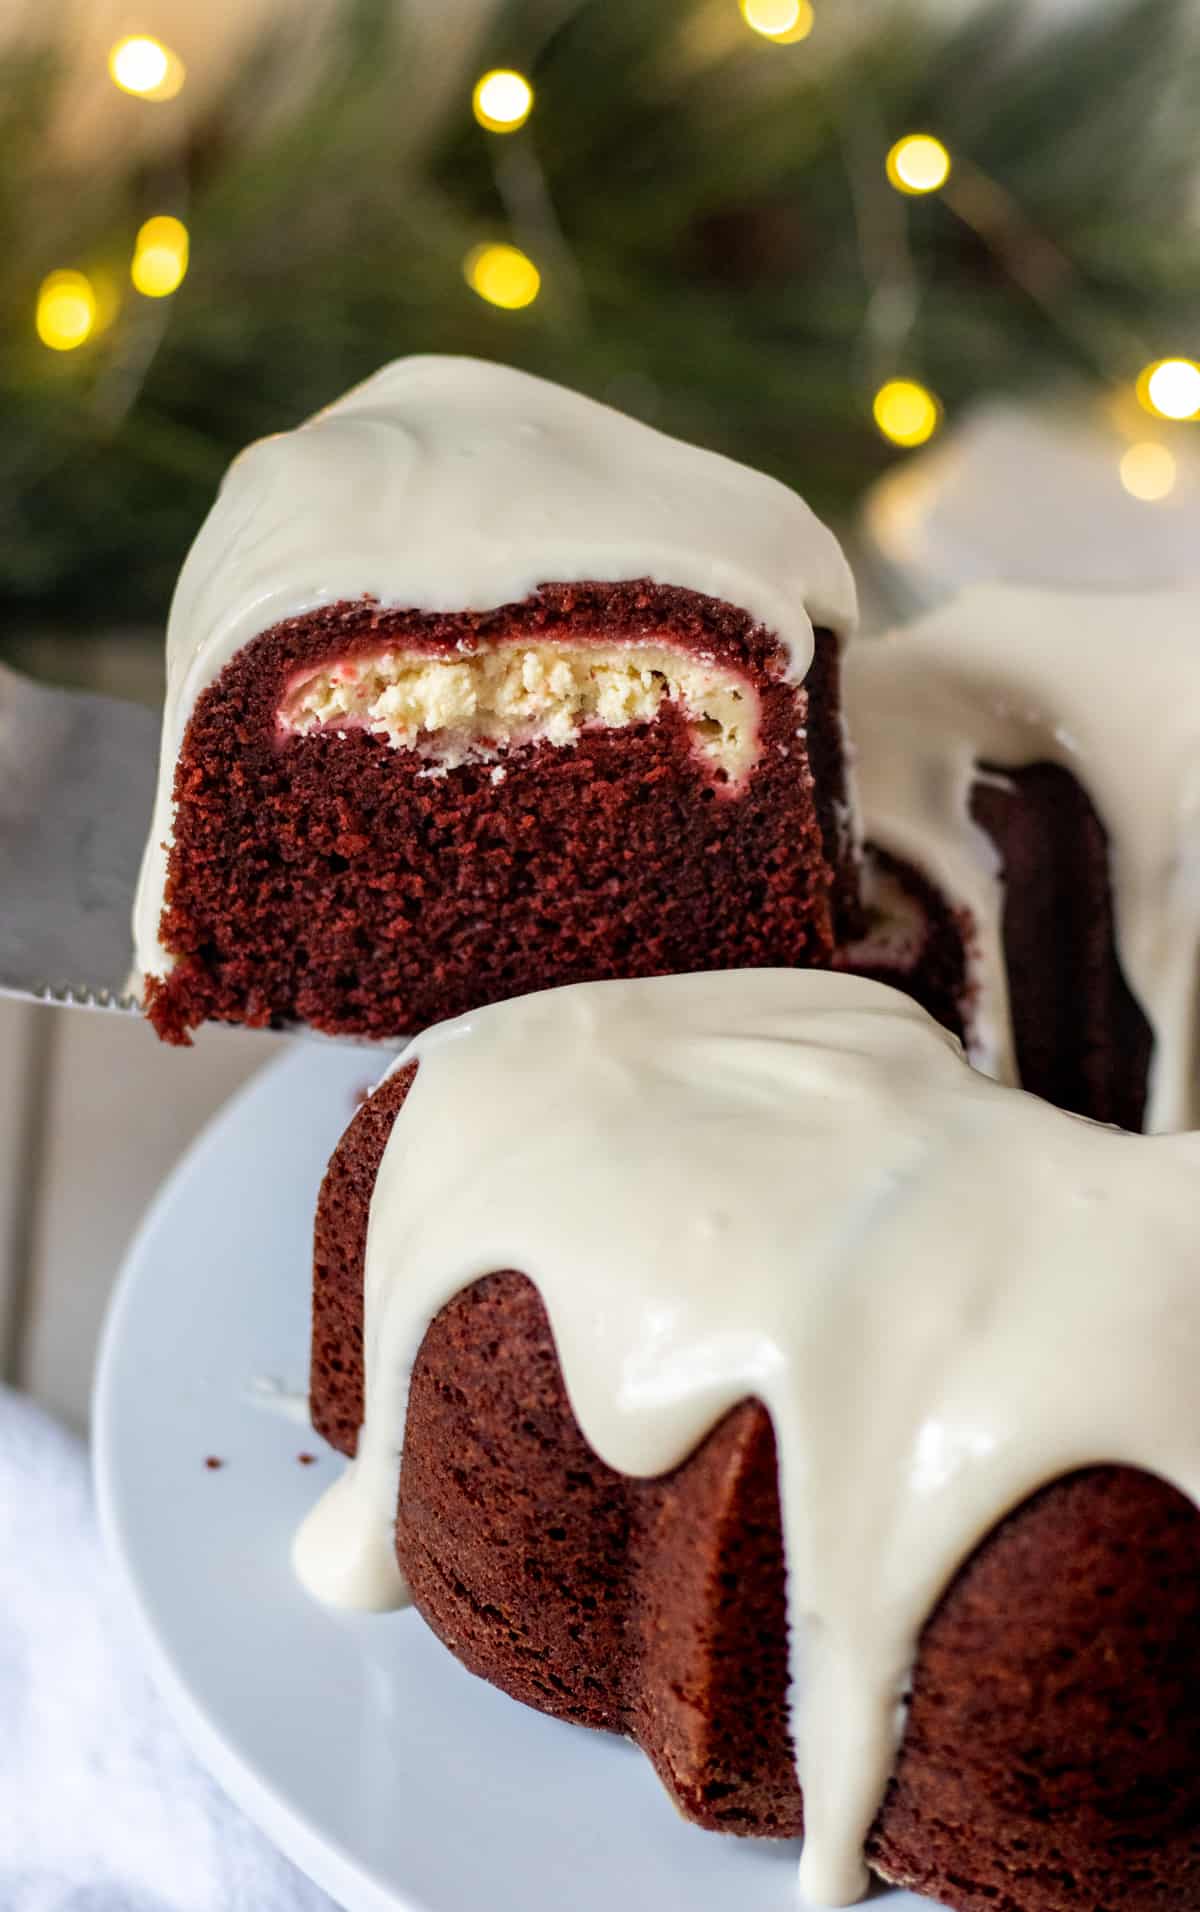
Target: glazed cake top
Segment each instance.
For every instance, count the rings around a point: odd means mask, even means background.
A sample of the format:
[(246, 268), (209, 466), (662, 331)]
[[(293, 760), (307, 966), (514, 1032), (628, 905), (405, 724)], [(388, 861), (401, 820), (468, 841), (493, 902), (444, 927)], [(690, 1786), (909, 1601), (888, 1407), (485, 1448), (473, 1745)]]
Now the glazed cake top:
[(397, 360), (301, 426), (250, 445), (233, 463), (184, 564), (171, 608), (167, 639), (167, 690), (156, 811), (134, 913), (139, 972), (165, 974), (171, 960), (158, 941), (175, 764), (195, 702), (240, 648), (278, 622), (339, 602), (373, 596), (385, 608), (448, 613), (490, 610), (528, 598), (540, 584), (647, 579), (732, 603), (780, 638), (796, 683), (812, 662), (814, 625), (849, 634), (856, 620), (855, 585), (836, 539), (797, 495), (778, 482), (717, 454), (687, 445), (567, 389), (497, 364), (447, 355)]
[(1200, 593), (1150, 594), (1048, 592), (996, 586), (975, 587), (914, 624), (853, 648), (843, 681), (848, 725), (856, 747), (856, 780), (864, 833), (872, 843), (923, 870), (950, 902), (971, 912), (972, 1059), (1003, 1081), (1017, 1080), (1003, 944), (1004, 883), (995, 848), (970, 813), (973, 786), (1009, 769), (1050, 761), (1074, 772), (1107, 833), (1116, 942), (1122, 970), (1155, 1034), (1145, 1126), (1158, 1131), (1200, 1127)]
[(168, 674), (172, 695), (196, 695), (243, 643), (280, 620), (338, 601), (374, 596), (386, 607), (445, 613), (486, 610), (522, 600), (545, 582), (650, 580), (706, 594), (740, 607), (784, 641), (799, 680), (810, 663), (814, 623), (846, 633), (855, 621), (854, 584), (837, 542), (799, 497), (778, 482), (714, 453), (687, 445), (571, 390), (501, 365), (446, 355), (397, 359), (297, 429), (252, 444), (235, 459), (182, 570), (168, 625)]
[(501, 1003), (424, 1032), (398, 1061), (420, 1065), (386, 1145), (370, 1203), (364, 1273), (365, 1419), (354, 1464), (311, 1514), (296, 1543), (301, 1577), (325, 1598), (369, 1607), (403, 1598), (393, 1543), (408, 1377), (431, 1318), (455, 1294), (489, 1272), (515, 1268), (535, 1282), (547, 1309), (568, 1395), (585, 1437), (607, 1465), (633, 1476), (655, 1476), (681, 1463), (730, 1408), (750, 1396), (765, 1403), (775, 1430), (788, 1591), (794, 1745), (806, 1807), (802, 1882), (816, 1903), (845, 1903), (863, 1888), (862, 1846), (892, 1769), (919, 1630), (954, 1571), (999, 1518), (1052, 1478), (1096, 1462), (1128, 1462), (1200, 1495), (1195, 1375), (1200, 1355), (1200, 1255), (1195, 1220), (1200, 1135), (1142, 1137), (1092, 1124), (968, 1069), (956, 1042), (898, 991), (833, 972), (762, 969), (569, 986)]

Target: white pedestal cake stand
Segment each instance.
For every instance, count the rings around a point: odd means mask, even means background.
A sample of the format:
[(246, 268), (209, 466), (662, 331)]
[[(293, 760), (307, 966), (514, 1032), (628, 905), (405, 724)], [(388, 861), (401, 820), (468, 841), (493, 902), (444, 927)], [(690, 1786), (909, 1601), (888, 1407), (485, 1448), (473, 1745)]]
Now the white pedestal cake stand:
[[(292, 1579), (288, 1554), (295, 1525), (341, 1464), (309, 1431), (297, 1406), (306, 1381), (311, 1221), (322, 1171), (376, 1062), (370, 1052), (299, 1042), (224, 1109), (165, 1185), (134, 1240), (109, 1314), (95, 1392), (95, 1458), (101, 1513), (109, 1548), (138, 1612), (155, 1673), (187, 1737), (224, 1788), (303, 1870), (351, 1912), (751, 1912), (793, 1912), (797, 1846), (721, 1839), (680, 1821), (638, 1751), (620, 1740), (560, 1724), (527, 1710), (465, 1673), (412, 1612), (379, 1617), (329, 1613), (312, 1602)], [(917, 1912), (918, 1900), (892, 1893), (889, 1912)]]

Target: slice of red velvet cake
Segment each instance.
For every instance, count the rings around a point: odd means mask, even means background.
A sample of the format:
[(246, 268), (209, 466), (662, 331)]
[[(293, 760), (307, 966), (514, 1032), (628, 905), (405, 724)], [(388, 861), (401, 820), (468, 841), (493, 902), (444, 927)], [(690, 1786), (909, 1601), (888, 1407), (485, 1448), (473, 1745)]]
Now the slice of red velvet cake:
[(208, 1018), (393, 1037), (489, 1001), (568, 981), (736, 967), (826, 964), (854, 908), (854, 848), (847, 818), (838, 686), (839, 643), (854, 623), (854, 586), (834, 538), (784, 486), (542, 381), (476, 360), (400, 360), (298, 430), (254, 445), (236, 461), (183, 569), (168, 632), (168, 692), (158, 801), (136, 909), (137, 960), (150, 1019), (169, 1041)]

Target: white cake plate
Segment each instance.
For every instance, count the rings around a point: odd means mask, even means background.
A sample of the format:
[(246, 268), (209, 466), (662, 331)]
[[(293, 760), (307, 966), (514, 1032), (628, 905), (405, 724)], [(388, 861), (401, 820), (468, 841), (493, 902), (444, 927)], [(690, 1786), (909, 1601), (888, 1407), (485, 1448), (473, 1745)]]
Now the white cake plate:
[[(311, 1602), (290, 1575), (289, 1544), (299, 1519), (341, 1465), (308, 1429), (296, 1399), (306, 1387), (311, 1222), (320, 1176), (375, 1060), (361, 1052), (299, 1041), (223, 1110), (164, 1186), (133, 1243), (108, 1318), (96, 1385), (94, 1431), (98, 1494), (107, 1543), (139, 1614), (154, 1670), (187, 1738), (224, 1788), (282, 1849), (349, 1912), (779, 1912), (795, 1912), (797, 1845), (724, 1839), (681, 1822), (639, 1752), (619, 1739), (557, 1723), (522, 1707), (465, 1673), (412, 1612), (381, 1617), (334, 1614)], [(919, 1900), (895, 1892), (887, 1912), (918, 1912)]]

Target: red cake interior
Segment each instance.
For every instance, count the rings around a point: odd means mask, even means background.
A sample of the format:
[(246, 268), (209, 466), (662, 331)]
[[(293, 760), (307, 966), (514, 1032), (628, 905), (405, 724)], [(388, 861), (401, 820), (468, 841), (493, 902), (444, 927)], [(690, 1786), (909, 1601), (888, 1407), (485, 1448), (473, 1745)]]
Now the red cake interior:
[[(197, 703), (177, 766), (175, 824), (161, 934), (176, 963), (165, 980), (149, 979), (146, 1008), (162, 1036), (177, 1041), (208, 1017), (262, 1024), (300, 1020), (330, 1032), (395, 1037), (485, 1002), (575, 980), (831, 960), (838, 914), (852, 908), (853, 878), (837, 815), (844, 796), (836, 639), (823, 632), (804, 688), (785, 682), (781, 646), (740, 611), (689, 592), (640, 584), (545, 586), (529, 601), (493, 613), (436, 616), (382, 610), (368, 602), (340, 604), (273, 627), (239, 652)], [(552, 641), (557, 644), (665, 645), (740, 674), (757, 715), (757, 757), (736, 782), (698, 756), (682, 707), (665, 703), (653, 722), (583, 730), (572, 745), (526, 744), (493, 761), (469, 761), (439, 775), (414, 750), (393, 748), (361, 727), (291, 736), (280, 730), (279, 709), (299, 673), (387, 648), (453, 659), (490, 644)]]
[[(1151, 1026), (1128, 986), (1119, 959), (1106, 832), (1088, 795), (1069, 769), (1040, 763), (1016, 768), (985, 764), (971, 794), (971, 815), (995, 844), (1005, 891), (1001, 924), (1015, 1054), (1022, 1086), (1067, 1110), (1135, 1131), (1143, 1124), (1153, 1043)], [(872, 847), (868, 856), (913, 906), (919, 932), (908, 949), (873, 953), (870, 933), (846, 963), (846, 968), (902, 989), (963, 1040), (971, 1028), (969, 965), (970, 918), (955, 910), (919, 870)]]

